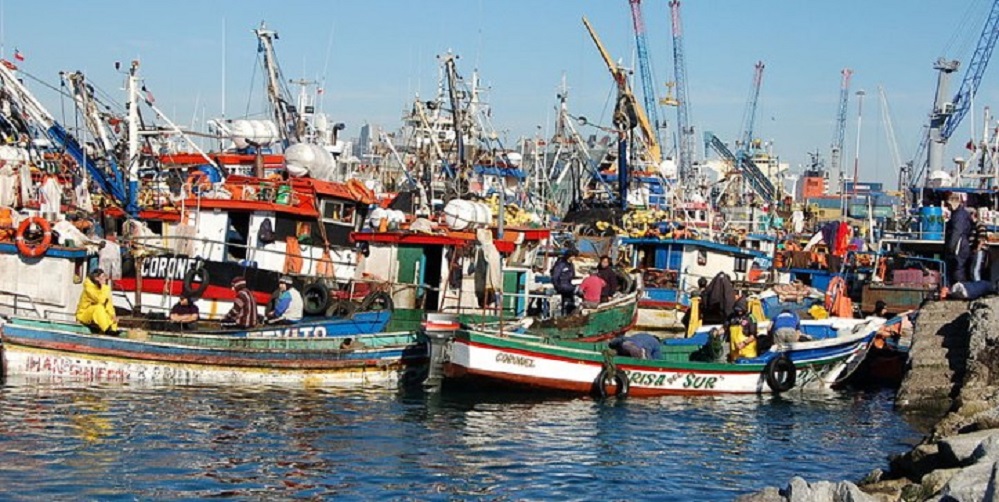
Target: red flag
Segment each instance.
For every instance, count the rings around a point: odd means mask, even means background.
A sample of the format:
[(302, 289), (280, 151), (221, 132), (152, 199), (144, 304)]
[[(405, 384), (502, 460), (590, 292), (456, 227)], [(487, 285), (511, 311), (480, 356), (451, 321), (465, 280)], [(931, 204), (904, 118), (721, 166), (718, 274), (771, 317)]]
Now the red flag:
[(324, 93), (324, 89), (322, 88), (318, 88), (317, 90), (317, 94), (321, 94), (320, 95)]
[(13, 56), (15, 60), (20, 61), (24, 61), (25, 59), (22, 53), (16, 48), (15, 49), (14, 54)]
[(145, 98), (147, 102), (147, 103), (151, 104), (155, 103), (155, 99), (151, 92), (149, 91), (148, 91), (144, 86), (142, 90), (145, 92)]

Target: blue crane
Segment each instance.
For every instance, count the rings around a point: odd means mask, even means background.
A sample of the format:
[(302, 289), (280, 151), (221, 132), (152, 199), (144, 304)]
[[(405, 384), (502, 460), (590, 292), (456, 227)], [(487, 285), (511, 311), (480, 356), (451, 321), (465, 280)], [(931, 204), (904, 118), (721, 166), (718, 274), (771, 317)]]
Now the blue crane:
[(939, 73), (936, 99), (930, 121), (928, 134), (923, 137), (914, 158), (919, 159), (928, 148), (929, 152), (922, 169), (911, 181), (914, 185), (928, 167), (931, 172), (942, 168), (945, 147), (948, 140), (969, 110), (991, 56), (999, 35), (999, 0), (994, 0), (988, 17), (984, 25), (974, 52), (958, 91), (950, 101), (946, 101), (947, 84), (950, 74), (957, 70), (959, 62), (940, 59), (933, 66)]
[[(641, 0), (629, 0), (632, 16), (637, 48), (638, 63), (643, 90), (643, 98), (647, 115), (656, 139), (655, 143), (660, 144), (658, 131), (661, 124), (658, 115), (658, 102), (656, 98), (651, 66), (648, 57), (646, 37), (641, 7)], [(655, 158), (652, 162), (658, 162), (663, 159)]]
[(694, 129), (690, 122), (690, 103), (687, 90), (686, 74), (680, 13), (680, 0), (671, 0), (669, 4), (671, 12), (671, 20), (674, 63), (674, 79), (677, 96), (677, 103), (678, 152), (679, 154), (678, 173), (681, 180), (693, 180), (696, 176), (693, 165), (694, 145)]
[(741, 137), (743, 151), (749, 153), (753, 140), (753, 135), (759, 96), (761, 88), (764, 65), (763, 61), (758, 61), (754, 67), (754, 75), (743, 123), (743, 127)]
[(842, 181), (843, 174), (842, 157), (844, 146), (850, 82), (853, 71), (848, 68), (844, 68), (841, 72), (842, 77), (835, 125), (831, 149), (831, 162), (830, 169), (835, 170)]

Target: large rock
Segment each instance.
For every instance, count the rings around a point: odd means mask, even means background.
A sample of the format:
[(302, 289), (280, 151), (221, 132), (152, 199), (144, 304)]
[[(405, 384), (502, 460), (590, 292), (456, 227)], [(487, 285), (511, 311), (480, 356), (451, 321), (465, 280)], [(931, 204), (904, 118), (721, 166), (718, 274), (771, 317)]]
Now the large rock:
[(996, 482), (999, 472), (999, 463), (993, 462), (981, 462), (964, 469), (953, 475), (941, 491), (940, 496), (937, 500), (951, 502), (999, 502), (999, 498), (996, 497)]
[[(971, 465), (987, 453), (995, 454), (994, 448), (995, 440), (999, 440), (999, 430), (986, 430), (949, 437), (940, 440), (938, 444), (941, 462), (948, 465), (957, 466)], [(976, 456), (976, 452), (983, 443), (993, 437), (989, 447), (981, 452)]]

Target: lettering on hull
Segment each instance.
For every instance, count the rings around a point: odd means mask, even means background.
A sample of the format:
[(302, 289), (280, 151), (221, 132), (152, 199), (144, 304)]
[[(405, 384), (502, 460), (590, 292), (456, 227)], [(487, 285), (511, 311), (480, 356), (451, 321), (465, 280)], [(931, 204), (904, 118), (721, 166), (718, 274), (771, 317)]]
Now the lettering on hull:
[(627, 371), (628, 379), (630, 384), (645, 387), (678, 387), (683, 389), (700, 390), (711, 390), (715, 389), (717, 384), (725, 378), (716, 374), (706, 375), (700, 375), (694, 372), (668, 374), (664, 373), (643, 372), (637, 371)]
[(535, 363), (534, 359), (527, 357), (518, 355), (503, 353), (498, 353), (495, 358), (496, 362), (506, 364), (514, 365), (529, 368), (535, 367)]
[(321, 326), (308, 326), (294, 327), (287, 328), (255, 331), (246, 333), (248, 337), (259, 338), (323, 338), (327, 337), (327, 331), (325, 327)]
[(141, 271), (142, 277), (156, 279), (166, 279), (183, 280), (189, 271), (196, 268), (200, 260), (196, 258), (161, 256), (159, 257), (149, 257), (144, 260), (142, 264)]

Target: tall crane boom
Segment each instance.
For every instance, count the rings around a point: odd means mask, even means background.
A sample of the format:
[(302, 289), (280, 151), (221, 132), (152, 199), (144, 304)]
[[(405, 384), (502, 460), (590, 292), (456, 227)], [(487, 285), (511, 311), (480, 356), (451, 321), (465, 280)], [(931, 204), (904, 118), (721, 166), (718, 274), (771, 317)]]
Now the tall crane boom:
[[(653, 129), (653, 140), (656, 144), (655, 149), (660, 151), (658, 129), (660, 125), (658, 107), (650, 62), (648, 57), (647, 44), (641, 6), (641, 0), (629, 0), (636, 40), (638, 62), (643, 91), (643, 100), (648, 117)], [(662, 159), (654, 155), (653, 161), (658, 163)]]
[(841, 82), (840, 93), (838, 102), (836, 119), (831, 147), (830, 165), (830, 169), (836, 172), (842, 177), (843, 173), (842, 158), (842, 153), (844, 148), (847, 112), (849, 97), (849, 90), (851, 77), (853, 72), (850, 68), (844, 68), (841, 72)]
[(754, 128), (759, 96), (761, 88), (764, 65), (763, 61), (758, 61), (754, 67), (754, 74), (749, 98), (743, 124), (743, 132), (741, 137), (743, 148), (748, 150), (751, 146), (753, 138)]
[[(628, 115), (634, 115), (633, 120), (641, 130), (649, 160), (655, 162), (661, 160), (661, 150), (652, 127), (642, 106), (638, 104), (628, 84), (627, 71), (614, 62), (609, 53), (603, 45), (593, 27), (584, 16), (582, 20), (618, 87), (618, 108), (615, 112), (616, 116), (623, 111)], [(626, 128), (633, 128), (635, 124), (626, 124), (632, 121), (632, 117), (616, 117), (615, 122), (620, 122), (617, 127)]]
[(999, 0), (995, 0), (993, 4), (988, 18), (984, 26), (975, 51), (967, 68), (965, 77), (952, 101), (954, 111), (946, 122), (942, 132), (942, 138), (946, 141), (953, 133), (971, 106), (972, 99), (977, 91), (999, 35)]
[(679, 0), (671, 0), (670, 4), (674, 63), (674, 79), (678, 102), (677, 107), (678, 149), (679, 153), (678, 172), (680, 179), (687, 180), (693, 179), (696, 174), (693, 169), (694, 139), (694, 131), (690, 121), (690, 102), (688, 97), (684, 54), (682, 38), (682, 31)]

